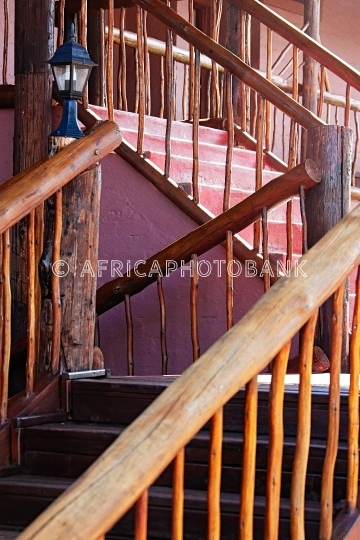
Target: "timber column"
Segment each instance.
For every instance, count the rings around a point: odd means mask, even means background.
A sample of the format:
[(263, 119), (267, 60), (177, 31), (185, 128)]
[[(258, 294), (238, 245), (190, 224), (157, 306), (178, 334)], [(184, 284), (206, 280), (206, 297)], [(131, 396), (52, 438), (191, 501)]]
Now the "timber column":
[[(15, 0), (15, 117), (14, 140), (14, 175), (48, 155), (48, 136), (51, 131), (51, 123), (52, 111), (51, 105), (52, 87), (52, 79), (50, 67), (46, 62), (53, 55), (54, 11), (55, 0)], [(12, 228), (12, 279), (14, 340), (21, 338), (26, 331), (26, 298), (23, 297), (27, 282), (26, 253), (26, 219)], [(36, 256), (39, 261), (42, 248), (42, 211), (36, 210)]]
[[(350, 127), (330, 126), (320, 126), (309, 129), (308, 133), (307, 156), (317, 162), (321, 170), (322, 181), (306, 192), (306, 213), (308, 229), (308, 243), (309, 249), (317, 242), (350, 211), (350, 193), (352, 158), (352, 131)], [(330, 298), (320, 309), (318, 325), (316, 333), (316, 345), (320, 346), (329, 357), (330, 353), (330, 334), (332, 315), (332, 303)], [(348, 338), (349, 326), (348, 299), (348, 292), (346, 289), (344, 299), (344, 310), (343, 331), (344, 337)], [(344, 345), (342, 356), (342, 372), (348, 372), (348, 346)], [(342, 341), (347, 344), (347, 338)]]

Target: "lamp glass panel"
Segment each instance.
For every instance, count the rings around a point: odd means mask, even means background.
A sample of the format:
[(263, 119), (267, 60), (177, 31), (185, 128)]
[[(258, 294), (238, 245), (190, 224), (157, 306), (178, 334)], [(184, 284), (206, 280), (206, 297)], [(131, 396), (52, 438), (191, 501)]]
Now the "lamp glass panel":
[(83, 94), (88, 78), (89, 73), (92, 67), (86, 66), (75, 65), (77, 64), (73, 65), (73, 90), (76, 92), (80, 92), (78, 93)]
[(59, 92), (60, 91), (69, 91), (70, 89), (70, 65), (55, 65), (51, 67), (53, 67), (54, 77), (55, 77)]

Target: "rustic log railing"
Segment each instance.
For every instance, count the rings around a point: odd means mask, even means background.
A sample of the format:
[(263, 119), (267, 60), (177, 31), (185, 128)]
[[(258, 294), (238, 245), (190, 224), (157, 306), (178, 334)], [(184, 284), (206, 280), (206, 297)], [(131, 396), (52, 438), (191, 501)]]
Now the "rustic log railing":
[[(135, 521), (135, 538), (146, 538), (147, 491), (166, 467), (175, 459), (172, 538), (180, 538), (175, 531), (182, 531), (184, 493), (182, 480), (183, 474), (184, 447), (212, 417), (210, 432), (211, 462), (209, 470), (208, 538), (219, 538), (221, 522), (219, 499), (221, 468), (221, 455), (218, 451), (222, 438), (221, 409), (241, 387), (246, 385), (246, 412), (242, 465), (243, 475), (241, 485), (239, 539), (252, 538), (254, 501), (253, 493), (257, 422), (257, 375), (273, 360), (269, 421), (270, 437), (265, 518), (265, 537), (278, 539), (280, 506), (280, 484), (283, 438), (283, 412), (284, 378), (291, 339), (303, 328), (300, 341), (300, 382), (297, 433), (290, 499), (290, 527), (292, 539), (305, 538), (304, 498), (310, 436), (311, 384), (311, 361), (313, 350), (314, 332), (318, 308), (333, 294), (333, 313), (331, 367), (328, 413), (328, 448), (323, 466), (320, 523), (320, 537), (330, 540), (333, 526), (332, 493), (336, 450), (340, 417), (339, 396), (340, 345), (342, 340), (341, 314), (343, 283), (360, 263), (360, 244), (358, 240), (360, 221), (360, 208), (356, 208), (337, 225), (306, 254), (306, 277), (292, 270), (290, 277), (277, 282), (236, 325), (220, 339), (180, 377), (154, 401), (65, 494), (56, 501), (19, 536), (20, 540), (84, 538), (96, 540), (106, 533), (133, 505), (137, 505)], [(358, 319), (360, 312), (360, 272), (358, 272), (356, 301), (352, 331), (351, 345), (346, 513), (357, 516), (359, 433), (359, 368), (360, 348)]]
[(198, 358), (200, 350), (198, 327), (199, 312), (198, 307), (199, 257), (222, 242), (225, 242), (226, 252), (226, 296), (227, 329), (231, 328), (233, 321), (234, 293), (233, 280), (234, 282), (233, 267), (234, 263), (233, 234), (250, 225), (263, 215), (263, 265), (260, 272), (264, 277), (264, 291), (268, 291), (270, 284), (270, 275), (278, 277), (277, 272), (278, 268), (271, 269), (267, 244), (267, 228), (266, 221), (267, 211), (296, 195), (299, 191), (308, 189), (320, 182), (319, 170), (314, 161), (308, 160), (267, 184), (244, 200), (233, 207), (225, 210), (221, 215), (210, 220), (146, 260), (141, 262), (141, 266), (137, 263), (134, 268), (123, 276), (112, 280), (103, 285), (97, 292), (96, 311), (99, 316), (120, 303), (125, 301), (127, 357), (127, 374), (133, 376), (136, 363), (133, 353), (134, 334), (130, 298), (157, 280), (161, 315), (160, 322), (161, 374), (167, 375), (167, 362), (166, 343), (167, 339), (165, 301), (162, 285), (163, 277), (167, 277), (175, 270), (182, 272), (184, 265), (191, 261), (190, 309), (191, 337), (193, 348), (193, 362)]
[[(27, 216), (28, 222), (28, 275), (27, 298), (28, 302), (27, 331), (26, 394), (31, 396), (36, 381), (35, 362), (37, 355), (36, 345), (40, 328), (35, 290), (35, 276), (37, 269), (37, 262), (35, 257), (34, 216), (35, 209), (75, 177), (96, 163), (121, 143), (121, 135), (118, 126), (113, 122), (104, 122), (93, 129), (89, 135), (64, 148), (51, 158), (44, 159), (15, 176), (0, 186), (0, 239), (0, 270), (1, 274), (0, 303), (1, 312), (0, 317), (0, 425), (7, 419), (8, 403), (9, 368), (11, 348), (11, 323), (10, 258), (10, 246), (11, 242), (10, 227)], [(56, 239), (61, 234), (61, 208), (55, 202), (57, 218), (55, 222), (54, 233)], [(55, 239), (52, 263), (56, 263), (59, 258)], [(59, 299), (53, 295), (54, 312), (57, 312)], [(57, 266), (54, 271), (58, 278), (64, 269)], [(52, 367), (56, 374), (59, 364), (58, 357)]]

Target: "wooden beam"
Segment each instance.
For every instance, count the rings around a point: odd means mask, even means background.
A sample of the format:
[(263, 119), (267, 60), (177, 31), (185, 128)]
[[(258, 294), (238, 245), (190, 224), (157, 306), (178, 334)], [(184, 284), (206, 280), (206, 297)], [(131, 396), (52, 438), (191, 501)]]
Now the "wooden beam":
[(121, 143), (121, 134), (119, 128), (115, 122), (107, 121), (94, 128), (91, 134), (78, 140), (62, 150), (50, 159), (43, 160), (16, 176), (12, 178), (0, 186), (0, 234), (19, 221), (40, 204), (77, 175), (93, 165), (107, 155)]
[[(311, 55), (305, 54), (304, 57), (302, 105), (315, 114), (317, 111), (317, 92), (319, 83), (318, 80), (318, 62), (315, 61)], [(320, 0), (304, 0), (304, 24), (308, 24), (307, 33), (314, 41), (319, 42), (320, 38)]]
[[(150, 258), (139, 268), (132, 269), (129, 276), (121, 277), (108, 282), (97, 291), (97, 305), (96, 310), (99, 315), (110, 309), (124, 300), (125, 294), (132, 295), (139, 292), (156, 280), (158, 274), (150, 272), (154, 261), (165, 275), (168, 260), (184, 264), (188, 262), (193, 254), (201, 255), (226, 239), (226, 232), (230, 231), (235, 234), (261, 217), (263, 207), (271, 208), (276, 206), (298, 193), (301, 184), (306, 190), (320, 181), (319, 169), (313, 160), (308, 160), (287, 173), (273, 180), (241, 202), (220, 215), (189, 233)], [(143, 277), (138, 274), (142, 273)]]
[(83, 538), (95, 540), (108, 531), (138, 500), (142, 492), (154, 482), (180, 451), (218, 410), (224, 405), (249, 381), (255, 377), (269, 364), (283, 346), (291, 340), (323, 302), (332, 294), (360, 262), (360, 244), (358, 240), (360, 224), (360, 206), (350, 214), (311, 249), (302, 260), (306, 260), (306, 276), (297, 275), (294, 268), (289, 278), (278, 281), (251, 309), (236, 325), (213, 345), (156, 399), (121, 435), (81, 477), (19, 536), (18, 540), (67, 540), (71, 538)]
[(278, 108), (306, 129), (312, 126), (320, 125), (324, 125), (324, 122), (308, 111), (284, 92), (279, 89), (272, 83), (260, 75), (253, 69), (225, 48), (217, 43), (193, 26), (167, 6), (160, 0), (134, 0), (134, 2), (151, 13), (159, 20), (200, 51), (229, 71), (272, 103)]
[[(314, 128), (308, 131), (308, 140), (307, 155), (318, 163), (321, 170), (322, 182), (314, 187), (315, 188), (306, 194), (305, 200), (308, 236), (308, 244), (311, 248), (349, 212), (352, 157), (352, 129), (347, 127), (325, 126), (318, 128)], [(332, 307), (332, 302), (328, 301), (320, 310), (316, 339), (316, 345), (320, 346), (330, 358)], [(344, 319), (344, 344), (347, 340), (348, 334), (348, 317), (347, 294), (345, 294)], [(346, 370), (348, 352), (346, 346), (342, 354), (342, 371)]]
[(279, 15), (257, 0), (230, 0), (241, 9), (245, 10), (265, 25), (269, 27), (281, 36), (287, 41), (289, 41), (309, 55), (332, 72), (355, 88), (360, 91), (360, 72), (334, 54)]

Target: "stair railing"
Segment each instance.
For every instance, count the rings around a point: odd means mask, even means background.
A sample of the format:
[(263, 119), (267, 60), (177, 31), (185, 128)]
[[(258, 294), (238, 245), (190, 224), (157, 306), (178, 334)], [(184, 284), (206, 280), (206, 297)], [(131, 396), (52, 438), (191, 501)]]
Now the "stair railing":
[[(92, 130), (90, 134), (64, 148), (50, 158), (46, 158), (23, 171), (0, 186), (0, 373), (0, 432), (9, 428), (7, 420), (19, 412), (17, 403), (13, 402), (9, 409), (9, 373), (12, 344), (11, 320), (10, 257), (12, 243), (11, 228), (14, 224), (25, 218), (27, 222), (27, 267), (28, 277), (26, 285), (27, 315), (25, 401), (21, 398), (24, 407), (32, 400), (38, 389), (36, 383), (38, 377), (37, 366), (38, 347), (40, 336), (39, 303), (40, 302), (37, 277), (38, 263), (35, 256), (38, 252), (37, 243), (42, 242), (40, 229), (35, 227), (36, 209), (41, 209), (44, 202), (59, 191), (66, 184), (76, 176), (96, 163), (120, 144), (121, 136), (118, 126), (113, 122), (103, 122)], [(62, 216), (61, 197), (55, 196), (55, 218), (53, 236), (53, 251), (49, 261), (51, 278), (52, 302), (54, 313), (59, 311), (60, 305), (59, 279), (64, 268), (56, 267), (51, 273), (51, 268), (60, 258), (57, 248), (60, 244)], [(57, 374), (59, 370), (60, 343), (58, 339), (53, 339), (51, 355), (52, 365), (46, 367), (50, 374)], [(53, 327), (53, 336), (60, 332), (61, 313)]]
[[(257, 375), (272, 361), (272, 375), (269, 402), (269, 445), (264, 529), (267, 539), (277, 540), (279, 532), (280, 494), (284, 424), (283, 419), (284, 379), (291, 341), (301, 328), (297, 434), (291, 485), (288, 536), (295, 539), (305, 538), (305, 485), (311, 430), (311, 372), (314, 337), (318, 309), (332, 294), (333, 312), (331, 335), (331, 360), (327, 427), (328, 439), (321, 480), (320, 525), (319, 537), (330, 540), (333, 527), (333, 481), (339, 436), (340, 412), (339, 408), (343, 294), (345, 280), (360, 264), (360, 244), (358, 240), (360, 221), (360, 207), (348, 215), (306, 254), (306, 277), (292, 270), (289, 278), (279, 280), (253, 307), (244, 318), (220, 339), (157, 398), (147, 410), (137, 418), (71, 488), (56, 501), (19, 536), (20, 540), (81, 538), (92, 540), (100, 539), (135, 504), (135, 538), (147, 538), (147, 518), (151, 505), (151, 486), (166, 467), (173, 462), (172, 515), (171, 538), (183, 538), (184, 528), (184, 448), (200, 429), (210, 420), (210, 433), (207, 520), (207, 536), (220, 539), (221, 524), (220, 493), (221, 471), (221, 452), (223, 425), (222, 407), (246, 384), (244, 434), (240, 504), (239, 539), (253, 538), (255, 467), (257, 432)], [(357, 293), (352, 330), (350, 353), (347, 488), (344, 512), (351, 516), (356, 510), (358, 490), (359, 457), (359, 393), (358, 389), (360, 348), (360, 273), (358, 269), (356, 289)]]
[[(194, 230), (146, 260), (135, 264), (131, 271), (108, 282), (98, 289), (96, 311), (99, 316), (124, 301), (127, 331), (122, 342), (127, 343), (127, 375), (134, 375), (134, 333), (130, 297), (146, 289), (153, 282), (157, 281), (160, 307), (160, 326), (161, 372), (164, 375), (168, 373), (168, 357), (166, 343), (169, 338), (166, 326), (165, 296), (163, 289), (163, 278), (168, 276), (175, 270), (183, 276), (183, 267), (191, 260), (190, 299), (191, 338), (194, 362), (198, 357), (200, 349), (198, 325), (199, 321), (198, 289), (199, 275), (205, 275), (200, 269), (202, 262), (206, 265), (209, 276), (209, 261), (197, 261), (199, 257), (226, 240), (226, 259), (224, 272), (220, 271), (220, 265), (217, 273), (220, 287), (221, 276), (225, 274), (227, 330), (234, 324), (234, 277), (239, 276), (242, 270), (233, 258), (232, 235), (242, 230), (262, 216), (265, 225), (267, 212), (276, 206), (296, 195), (299, 191), (308, 189), (320, 181), (320, 173), (314, 161), (308, 160), (295, 168), (270, 182), (238, 204)], [(262, 248), (264, 262), (262, 270), (265, 292), (269, 288), (271, 275), (276, 275), (278, 269), (285, 270), (283, 265), (271, 268), (267, 246), (268, 236), (265, 226), (263, 232), (264, 241)]]

